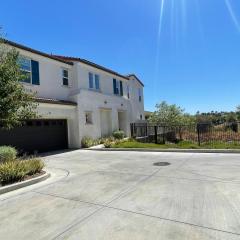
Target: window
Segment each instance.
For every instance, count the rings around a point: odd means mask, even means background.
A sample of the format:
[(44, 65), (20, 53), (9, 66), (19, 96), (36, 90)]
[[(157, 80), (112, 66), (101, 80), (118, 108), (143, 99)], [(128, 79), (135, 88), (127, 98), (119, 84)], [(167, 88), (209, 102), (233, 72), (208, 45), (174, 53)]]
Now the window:
[(92, 112), (86, 112), (85, 115), (85, 123), (88, 124), (92, 124), (93, 123), (92, 120)]
[(100, 88), (99, 75), (95, 74), (95, 89), (97, 90), (101, 89)]
[(117, 95), (119, 94), (118, 81), (115, 79), (113, 79), (113, 92), (116, 96)]
[(89, 89), (100, 90), (100, 76), (97, 74), (89, 73)]
[(89, 73), (89, 88), (92, 89), (93, 89), (94, 85), (93, 87), (93, 74), (91, 73)]
[(21, 81), (23, 82), (31, 84), (38, 85), (40, 84), (39, 71), (39, 63), (36, 61), (30, 59), (26, 57), (21, 56), (18, 58), (18, 62), (20, 69), (24, 76), (24, 79)]
[(139, 88), (138, 90), (139, 102), (143, 101), (142, 100), (141, 89)]
[(31, 60), (27, 58), (23, 57), (19, 57), (18, 61), (22, 74), (24, 74), (24, 80), (23, 78), (22, 82), (31, 83)]
[(68, 86), (69, 84), (69, 75), (68, 70), (64, 69), (62, 69), (62, 82), (63, 80), (62, 84), (65, 86)]
[(140, 116), (140, 120), (142, 120), (142, 113)]
[(123, 96), (123, 85), (122, 81), (121, 81), (114, 79), (113, 80), (113, 92), (115, 95), (119, 95)]
[(129, 100), (130, 98), (130, 89), (128, 85), (127, 87), (127, 96)]

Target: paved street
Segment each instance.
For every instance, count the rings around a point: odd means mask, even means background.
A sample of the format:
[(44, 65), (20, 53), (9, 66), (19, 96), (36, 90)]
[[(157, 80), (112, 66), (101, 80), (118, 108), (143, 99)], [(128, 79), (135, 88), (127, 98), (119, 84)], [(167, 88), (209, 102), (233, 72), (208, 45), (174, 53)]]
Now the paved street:
[[(233, 240), (240, 239), (240, 155), (232, 154), (163, 153), (125, 152), (109, 152), (79, 150), (45, 157), (47, 168), (53, 176), (44, 182), (8, 194), (0, 195), (0, 239), (9, 240), (35, 239), (108, 240), (189, 240)], [(169, 166), (154, 166), (155, 162), (170, 162)]]

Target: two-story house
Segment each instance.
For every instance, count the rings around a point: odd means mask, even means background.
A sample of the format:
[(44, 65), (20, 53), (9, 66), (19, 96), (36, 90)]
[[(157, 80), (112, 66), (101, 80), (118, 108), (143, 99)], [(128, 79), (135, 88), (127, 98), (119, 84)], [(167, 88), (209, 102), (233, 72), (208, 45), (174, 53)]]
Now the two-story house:
[[(4, 42), (10, 47), (16, 48), (19, 52), (19, 63), (22, 71), (26, 73), (26, 78), (23, 83), (27, 91), (36, 92), (38, 104), (39, 104), (37, 109), (40, 119), (35, 120), (18, 130), (19, 138), (25, 138), (34, 139), (34, 134), (39, 134), (40, 140), (35, 140), (37, 144), (43, 145), (38, 149), (34, 144), (30, 149), (36, 148), (36, 150), (51, 150), (58, 149), (62, 147), (77, 148), (81, 147), (81, 139), (85, 136), (96, 138), (108, 136), (115, 130), (122, 130), (130, 137), (130, 123), (140, 120), (144, 120), (144, 110), (143, 83), (133, 74), (127, 75), (123, 75), (104, 67), (80, 58), (70, 57), (48, 54), (27, 47), (7, 40)], [(24, 133), (27, 127), (32, 129), (26, 137)], [(27, 149), (27, 142), (23, 147)], [(0, 145), (2, 140), (0, 136)]]

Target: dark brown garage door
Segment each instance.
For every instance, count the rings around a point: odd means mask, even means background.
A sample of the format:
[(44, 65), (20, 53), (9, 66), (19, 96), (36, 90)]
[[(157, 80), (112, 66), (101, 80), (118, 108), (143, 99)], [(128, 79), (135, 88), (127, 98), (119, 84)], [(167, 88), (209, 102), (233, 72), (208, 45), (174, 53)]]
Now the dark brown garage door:
[(11, 130), (0, 130), (0, 145), (10, 145), (15, 147), (22, 153), (26, 152), (28, 153), (39, 152), (43, 152), (64, 149), (68, 148), (67, 120), (47, 120), (35, 120), (27, 121), (23, 126), (15, 128)]

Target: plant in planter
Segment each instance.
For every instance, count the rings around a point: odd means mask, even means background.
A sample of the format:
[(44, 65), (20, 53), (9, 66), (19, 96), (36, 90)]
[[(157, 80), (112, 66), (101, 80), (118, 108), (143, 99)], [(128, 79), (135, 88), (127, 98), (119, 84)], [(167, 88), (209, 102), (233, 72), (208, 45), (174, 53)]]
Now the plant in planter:
[(3, 185), (23, 180), (26, 176), (31, 176), (38, 173), (42, 173), (41, 172), (44, 166), (44, 163), (39, 159), (28, 159), (26, 160), (14, 160), (10, 161), (0, 164), (0, 183)]
[(17, 155), (17, 150), (15, 148), (8, 146), (0, 146), (0, 164), (3, 163), (10, 161), (15, 160)]
[(8, 146), (1, 146), (0, 149), (0, 185), (3, 185), (20, 181), (24, 180), (24, 178), (28, 176), (32, 176), (38, 173), (41, 173), (43, 168), (44, 168), (44, 164), (42, 160), (41, 159), (31, 158), (25, 159), (21, 158), (21, 159), (17, 158), (18, 153), (16, 149), (12, 147)]
[(126, 136), (125, 135), (124, 131), (120, 130), (118, 131), (114, 131), (113, 133), (113, 137), (116, 139), (122, 139)]
[(90, 137), (86, 137), (86, 136), (82, 138), (81, 143), (82, 147), (84, 148), (88, 148), (94, 145), (94, 140)]
[(107, 139), (104, 143), (104, 147), (107, 148), (111, 148), (113, 146), (114, 142), (112, 142), (112, 141), (108, 139), (108, 141)]

